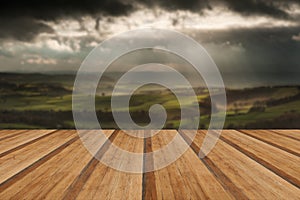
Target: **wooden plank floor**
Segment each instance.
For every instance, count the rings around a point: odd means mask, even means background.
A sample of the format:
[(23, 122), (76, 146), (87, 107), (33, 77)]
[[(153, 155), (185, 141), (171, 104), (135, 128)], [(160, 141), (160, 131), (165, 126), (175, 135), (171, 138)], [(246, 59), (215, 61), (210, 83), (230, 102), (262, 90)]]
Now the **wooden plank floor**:
[[(112, 160), (120, 155), (109, 144), (108, 140), (118, 147), (134, 153), (148, 153), (157, 151), (167, 145), (178, 133), (183, 141), (191, 144), (187, 151), (173, 163), (157, 171), (142, 173), (125, 173), (109, 167), (91, 156), (84, 146), (75, 130), (0, 130), (0, 200), (11, 199), (160, 199), (300, 199), (300, 130), (223, 130), (221, 136), (213, 150), (202, 160), (197, 156), (207, 131), (199, 130), (195, 138), (191, 139), (193, 134), (189, 131), (163, 130), (150, 138), (141, 138), (126, 134), (118, 130), (105, 130), (104, 132), (108, 139), (101, 143), (101, 150), (97, 151), (97, 156), (105, 156)], [(90, 130), (83, 133), (84, 137), (92, 137), (96, 130)], [(145, 156), (141, 163), (155, 162), (155, 160), (147, 160)], [(120, 162), (119, 166), (127, 166), (129, 162)], [(173, 152), (179, 151), (179, 147), (174, 146)], [(144, 131), (140, 130), (135, 133), (140, 136)], [(161, 157), (166, 158), (168, 154)]]

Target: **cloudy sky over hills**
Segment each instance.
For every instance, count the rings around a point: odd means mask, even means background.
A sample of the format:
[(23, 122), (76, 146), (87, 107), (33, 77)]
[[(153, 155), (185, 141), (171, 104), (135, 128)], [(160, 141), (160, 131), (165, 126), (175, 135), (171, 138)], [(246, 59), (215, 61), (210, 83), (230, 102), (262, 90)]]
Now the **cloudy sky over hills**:
[(92, 49), (102, 41), (116, 34), (129, 30), (145, 27), (165, 28), (179, 31), (189, 35), (205, 47), (223, 73), (245, 73), (249, 72), (271, 74), (277, 73), (286, 76), (300, 72), (300, 0), (245, 0), (241, 1), (229, 0), (214, 0), (210, 1), (188, 0), (156, 0), (152, 1), (140, 0), (131, 0), (123, 1), (113, 0), (63, 1), (59, 0), (45, 1), (32, 0), (30, 1), (12, 0), (3, 2), (0, 8), (0, 71), (38, 72), (69, 71), (76, 71), (84, 58)]

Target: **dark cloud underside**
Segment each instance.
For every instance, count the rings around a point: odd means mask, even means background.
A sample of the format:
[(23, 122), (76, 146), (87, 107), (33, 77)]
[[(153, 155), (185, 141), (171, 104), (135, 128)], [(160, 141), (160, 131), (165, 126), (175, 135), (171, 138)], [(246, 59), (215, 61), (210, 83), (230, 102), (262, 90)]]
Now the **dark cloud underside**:
[(29, 0), (25, 1), (19, 0), (11, 0), (2, 2), (0, 9), (0, 16), (8, 16), (12, 17), (25, 16), (32, 17), (36, 19), (49, 20), (54, 20), (60, 17), (69, 16), (75, 16), (85, 14), (93, 15), (96, 14), (101, 13), (109, 15), (124, 15), (131, 11), (133, 7), (131, 4), (126, 3), (122, 1), (114, 0), (84, 0), (86, 1), (78, 0), (51, 0), (47, 1), (39, 0)]
[(66, 16), (75, 16), (79, 14), (88, 14), (92, 15), (100, 13), (110, 15), (125, 15), (138, 8), (137, 4), (149, 7), (157, 6), (167, 10), (189, 10), (194, 12), (198, 12), (206, 8), (211, 8), (217, 4), (215, 3), (222, 3), (234, 11), (249, 15), (254, 14), (260, 14), (278, 17), (286, 17), (288, 14), (280, 8), (283, 5), (287, 6), (291, 3), (300, 3), (298, 0), (287, 0), (283, 1), (275, 0), (214, 0), (154, 0), (129, 0), (125, 1), (119, 0), (84, 0), (86, 1), (78, 0), (47, 0), (49, 1), (41, 0), (11, 0), (7, 1), (2, 1), (0, 8), (0, 16), (8, 16), (12, 17), (25, 16), (29, 16), (38, 19), (49, 20), (53, 20), (59, 17)]
[(225, 3), (228, 4), (229, 9), (243, 14), (250, 15), (256, 14), (273, 16), (276, 17), (284, 17), (284, 18), (288, 17), (288, 14), (284, 11), (277, 7), (279, 6), (272, 1), (268, 1), (264, 0), (265, 1), (257, 0), (224, 0)]
[(157, 7), (166, 10), (187, 10), (201, 14), (202, 9), (210, 9), (217, 5), (221, 4), (229, 9), (230, 9), (243, 15), (265, 15), (277, 18), (284, 18), (286, 19), (290, 17), (282, 8), (288, 8), (293, 3), (300, 3), (298, 0), (286, 0), (284, 1), (276, 0), (193, 0), (123, 0), (49, 0), (7, 0), (1, 1), (0, 12), (0, 38), (11, 38), (19, 40), (31, 40), (38, 34), (42, 32), (52, 32), (52, 28), (41, 21), (53, 21), (64, 18), (79, 18), (83, 15), (89, 15), (94, 17), (96, 22), (96, 28), (99, 28), (100, 15), (104, 15), (115, 16), (126, 15), (142, 7), (152, 8)]
[(151, 0), (153, 1), (145, 0), (135, 0), (138, 2), (149, 7), (160, 7), (167, 10), (189, 10), (195, 12), (199, 12), (203, 9), (208, 8), (210, 8), (210, 5), (208, 0), (165, 0)]
[(15, 18), (10, 18), (6, 17), (0, 19), (1, 29), (0, 34), (0, 38), (7, 38), (16, 39), (22, 41), (29, 41), (33, 39), (36, 35), (42, 32), (51, 33), (53, 33), (53, 29), (43, 23), (33, 19), (25, 17), (17, 19)]
[(41, 20), (48, 21), (55, 21), (55, 20), (67, 17), (77, 18), (83, 15), (91, 15), (96, 17), (101, 14), (104, 15), (109, 15), (116, 16), (128, 14), (133, 8), (133, 5), (116, 0), (88, 0), (84, 1), (78, 0), (54, 0), (50, 1), (36, 0), (29, 0), (25, 1), (21, 0), (11, 0), (7, 1), (2, 1), (0, 8), (0, 38), (11, 38), (23, 41), (30, 41), (38, 34), (42, 32), (52, 32), (52, 28), (41, 22)]
[(281, 8), (289, 8), (290, 4), (295, 3), (300, 5), (300, 0), (283, 0), (285, 1), (279, 0), (151, 0), (153, 1), (145, 0), (133, 0), (134, 3), (136, 1), (143, 4), (149, 7), (153, 7), (155, 6), (160, 7), (167, 10), (189, 10), (195, 12), (201, 13), (201, 9), (209, 9), (213, 8), (216, 4), (223, 4), (229, 9), (244, 15), (265, 15), (280, 18), (287, 18), (290, 16)]
[[(209, 49), (209, 44), (215, 44), (217, 53), (211, 52), (214, 55), (219, 55), (219, 52), (224, 48), (229, 50), (231, 46), (241, 46), (244, 50), (242, 54), (244, 62), (243, 65), (248, 65), (243, 67), (241, 62), (235, 67), (240, 68), (254, 69), (257, 71), (279, 71), (283, 72), (292, 71), (300, 72), (300, 68), (299, 64), (300, 60), (299, 56), (300, 42), (296, 42), (292, 40), (292, 36), (300, 32), (300, 27), (295, 27), (293, 28), (257, 28), (253, 29), (243, 28), (232, 30), (208, 32), (198, 32), (195, 39), (206, 45)], [(225, 68), (228, 68), (230, 72), (232, 70), (231, 66), (224, 66), (224, 59), (219, 65)], [(240, 59), (238, 55), (235, 55), (235, 59)]]

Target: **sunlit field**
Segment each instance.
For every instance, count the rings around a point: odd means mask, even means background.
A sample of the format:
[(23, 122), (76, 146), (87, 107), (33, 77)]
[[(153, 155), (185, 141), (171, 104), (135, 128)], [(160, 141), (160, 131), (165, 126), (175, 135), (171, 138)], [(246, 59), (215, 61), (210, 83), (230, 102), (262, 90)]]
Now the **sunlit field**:
[[(1, 102), (0, 107), (0, 128), (74, 128), (72, 113), (72, 88), (74, 79), (74, 75), (52, 75), (28, 74), (20, 76), (19, 74), (6, 74), (2, 73), (0, 77)], [(244, 89), (233, 89), (227, 88), (227, 115), (225, 124), (225, 128), (299, 128), (300, 104), (300, 94), (299, 87), (295, 86), (279, 86), (277, 87), (260, 87)], [(163, 105), (168, 114), (165, 128), (178, 128), (180, 124), (180, 106), (174, 94), (169, 90), (162, 87), (154, 86), (144, 86), (134, 93), (131, 98), (129, 107), (130, 113), (134, 121), (141, 125), (146, 125), (149, 121), (148, 110), (154, 104), (159, 104)], [(110, 78), (105, 83), (105, 89), (99, 88), (95, 101), (95, 106), (100, 123), (103, 128), (118, 128), (114, 122), (111, 111), (111, 97), (109, 92)], [(199, 123), (199, 128), (207, 128), (209, 123), (211, 106), (216, 106), (218, 109), (218, 105), (211, 105), (208, 93), (205, 88), (194, 88), (197, 94), (198, 103), (200, 107), (201, 119)], [(180, 105), (185, 109), (189, 109), (189, 97)], [(122, 112), (122, 108), (116, 111)]]

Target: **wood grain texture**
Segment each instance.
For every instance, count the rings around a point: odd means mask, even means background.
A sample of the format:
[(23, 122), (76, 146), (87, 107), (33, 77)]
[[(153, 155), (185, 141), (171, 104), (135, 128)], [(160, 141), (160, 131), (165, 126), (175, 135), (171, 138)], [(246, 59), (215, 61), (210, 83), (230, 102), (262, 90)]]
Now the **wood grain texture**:
[(76, 177), (80, 175), (80, 172), (83, 167), (86, 166), (89, 161), (92, 157), (87, 151), (81, 143), (77, 136), (77, 140), (75, 140), (61, 151), (38, 167), (24, 176), (19, 178), (19, 180), (14, 183), (14, 187), (10, 187), (0, 193), (0, 196), (10, 199), (62, 199), (64, 192)]
[(0, 141), (7, 138), (13, 137), (17, 135), (28, 131), (26, 130), (1, 130), (0, 133)]
[(290, 130), (270, 130), (269, 134), (270, 133), (274, 133), (274, 132), (281, 135), (294, 139), (300, 141), (300, 130), (296, 130), (292, 129)]
[(0, 158), (0, 164), (1, 168), (0, 175), (0, 185), (6, 181), (10, 178), (21, 172), (27, 168), (35, 163), (40, 161), (44, 157), (56, 149), (63, 145), (68, 141), (77, 136), (74, 131), (58, 131), (47, 138), (42, 139), (33, 144), (31, 144), (9, 154)]
[(272, 145), (276, 147), (286, 151), (295, 155), (299, 157), (300, 155), (300, 141), (297, 141), (293, 139), (277, 134), (270, 134), (270, 132), (266, 130), (238, 130), (241, 132), (245, 134), (255, 138)]
[[(100, 140), (95, 139), (96, 130), (84, 130), (79, 138), (76, 130), (0, 130), (0, 199), (141, 199), (145, 200), (152, 199), (300, 199), (300, 159), (299, 155), (300, 151), (299, 130), (224, 130), (214, 149), (203, 160), (197, 156), (207, 131), (200, 130), (192, 141), (190, 131), (183, 131), (179, 133), (175, 130), (163, 130), (150, 138), (143, 139), (137, 136), (148, 135), (148, 131), (140, 130), (130, 132), (134, 135), (129, 135), (119, 130), (104, 130), (105, 137)], [(182, 147), (187, 147), (186, 151), (172, 163), (158, 170), (144, 173), (131, 173), (119, 171), (108, 166), (103, 163), (112, 163), (118, 167), (129, 169), (135, 165), (146, 168), (155, 166), (180, 152)], [(172, 147), (170, 152), (164, 151), (153, 157), (146, 157), (146, 153), (154, 152), (167, 146), (177, 136), (181, 141)], [(126, 159), (126, 155), (114, 149), (112, 145), (129, 152), (142, 154), (141, 159)], [(83, 144), (86, 138), (93, 151), (88, 151)], [(93, 157), (91, 153), (95, 153), (98, 159)], [(191, 146), (187, 146), (187, 142), (191, 142)]]
[(40, 139), (45, 137), (48, 136), (54, 132), (54, 130), (29, 130), (31, 131), (27, 131), (21, 134), (18, 134), (12, 137), (6, 138), (5, 139), (1, 141), (0, 150), (0, 157), (1, 157), (10, 153), (27, 145), (35, 142)]
[(243, 134), (237, 131), (233, 130), (228, 131), (227, 129), (222, 132), (221, 139), (237, 149), (254, 160), (258, 162), (262, 165), (271, 170), (280, 176), (284, 179), (290, 182), (299, 188), (300, 188), (300, 171), (299, 169), (300, 157), (296, 156), (285, 151), (268, 144), (256, 139)]
[[(257, 162), (247, 156), (230, 145), (226, 143), (221, 140), (219, 140), (214, 148), (205, 159), (209, 159), (228, 179), (249, 199), (297, 199), (300, 195), (300, 190), (295, 186), (291, 184)], [(204, 139), (206, 131), (199, 131), (199, 134), (196, 135), (196, 145), (200, 147)]]
[[(154, 167), (154, 164), (153, 157), (150, 156), (148, 157), (145, 156), (143, 166), (144, 171), (145, 171), (143, 175), (143, 188), (142, 199), (154, 200), (157, 199), (157, 193), (155, 179), (155, 172), (153, 171), (148, 171), (148, 169), (150, 169)], [(151, 137), (149, 137), (144, 139), (144, 153), (147, 154), (153, 152), (152, 145), (152, 141)]]
[[(98, 161), (98, 164), (97, 164), (76, 198), (79, 199), (140, 199), (142, 198), (142, 173), (137, 174), (131, 173), (126, 173), (109, 167), (102, 163)], [(127, 151), (139, 153), (143, 153), (143, 139), (133, 137), (128, 135), (121, 131), (118, 131), (116, 138), (112, 141), (114, 145)], [(105, 154), (105, 160), (110, 160), (116, 164), (120, 165), (124, 165), (129, 164), (124, 160), (120, 159), (121, 153), (115, 149), (110, 147)]]
[[(156, 183), (158, 200), (159, 199), (206, 199), (210, 198), (215, 199), (230, 199), (232, 198), (225, 190), (221, 185), (205, 166), (198, 158), (196, 154), (189, 148), (188, 148), (186, 152), (177, 160), (168, 166), (157, 171), (155, 171)], [(153, 138), (153, 151), (157, 150), (166, 145), (174, 138), (178, 131), (162, 131)], [(172, 152), (178, 151), (180, 143), (178, 143)], [(165, 157), (169, 155), (165, 155)]]
[[(236, 199), (248, 199), (246, 195), (231, 181), (229, 177), (220, 170), (217, 165), (216, 165), (207, 157), (205, 157), (205, 158), (201, 160), (215, 177), (216, 177), (219, 182), (225, 189), (227, 191)], [(200, 144), (202, 144), (203, 138), (196, 135), (197, 136), (193, 138), (193, 134), (191, 132), (187, 131), (180, 131), (181, 136), (183, 137), (185, 141), (189, 144), (196, 155), (198, 155), (200, 151)], [(192, 138), (194, 139), (192, 141), (191, 137)]]

